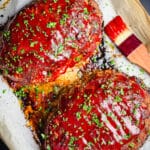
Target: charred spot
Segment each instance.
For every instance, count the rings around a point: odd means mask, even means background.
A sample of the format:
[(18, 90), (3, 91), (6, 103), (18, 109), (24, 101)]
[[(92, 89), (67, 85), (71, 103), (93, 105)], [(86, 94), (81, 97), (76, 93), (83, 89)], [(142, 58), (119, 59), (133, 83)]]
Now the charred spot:
[(2, 18), (5, 16), (2, 14), (0, 16)]

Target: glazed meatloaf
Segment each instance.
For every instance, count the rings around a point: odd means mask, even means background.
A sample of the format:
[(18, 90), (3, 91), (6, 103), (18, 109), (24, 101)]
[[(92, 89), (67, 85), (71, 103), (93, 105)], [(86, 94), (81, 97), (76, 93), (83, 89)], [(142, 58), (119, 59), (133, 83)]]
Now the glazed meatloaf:
[(33, 3), (21, 11), (16, 16), (9, 24), (7, 29), (3, 32), (3, 44), (0, 53), (0, 69), (12, 88), (15, 90), (16, 95), (23, 100), (23, 106), (26, 117), (29, 121), (32, 127), (40, 123), (41, 119), (39, 115), (45, 114), (45, 96), (57, 86), (65, 86), (75, 81), (78, 77), (78, 72), (88, 61), (91, 56), (97, 52), (99, 44), (101, 43), (102, 33), (102, 16), (97, 4), (94, 0), (38, 0)]
[(55, 80), (71, 68), (77, 66), (81, 63), (86, 63), (88, 58), (93, 55), (101, 42), (102, 33), (102, 27), (101, 29), (102, 22), (101, 13), (97, 5), (94, 0), (47, 0), (49, 1), (42, 0), (38, 0), (33, 4), (29, 6), (20, 12), (10, 24), (8, 30), (4, 32), (3, 36), (4, 38), (3, 45), (2, 49), (0, 53), (1, 58), (0, 61), (1, 66), (1, 70), (3, 70), (3, 75), (12, 81), (11, 86), (15, 88), (24, 86), (26, 85), (43, 84), (43, 82), (50, 82)]
[(127, 150), (132, 149), (137, 150), (143, 144), (147, 137), (149, 133), (150, 125), (150, 97), (147, 91), (139, 85), (136, 78), (127, 76), (121, 73), (113, 71), (108, 70), (106, 71), (97, 71), (91, 74), (82, 79), (80, 83), (71, 88), (65, 89), (60, 99), (61, 103), (61, 108), (58, 113), (49, 117), (45, 131), (45, 140), (43, 148), (45, 150), (49, 149), (54, 150), (70, 150), (68, 149), (81, 150), (85, 149), (92, 150)]

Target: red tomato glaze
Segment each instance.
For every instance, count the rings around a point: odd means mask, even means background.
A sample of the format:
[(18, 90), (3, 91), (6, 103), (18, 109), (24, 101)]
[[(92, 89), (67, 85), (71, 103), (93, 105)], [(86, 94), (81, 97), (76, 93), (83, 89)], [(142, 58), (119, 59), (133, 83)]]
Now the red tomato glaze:
[(102, 20), (100, 11), (98, 15), (96, 8), (89, 2), (87, 3), (83, 0), (39, 0), (22, 10), (10, 24), (8, 31), (4, 31), (4, 44), (1, 52), (0, 53), (0, 59), (1, 69), (4, 70), (4, 74), (12, 80), (16, 82), (17, 86), (52, 81), (56, 79), (59, 75), (64, 73), (68, 67), (73, 67), (77, 63), (82, 60), (84, 61), (91, 56), (95, 51), (98, 45), (101, 41), (101, 28)]
[(52, 150), (65, 150), (74, 149), (81, 150), (85, 149), (100, 150), (112, 150), (121, 149), (122, 146), (129, 142), (133, 139), (137, 138), (144, 126), (144, 121), (143, 121), (146, 110), (142, 105), (145, 97), (145, 92), (136, 82), (135, 78), (130, 78), (122, 74), (115, 73), (105, 73), (102, 75), (97, 75), (88, 83), (84, 87), (80, 88), (75, 88), (73, 93), (62, 97), (62, 110), (58, 114), (58, 115), (49, 121), (45, 132), (47, 137), (45, 141), (45, 147), (51, 147)]

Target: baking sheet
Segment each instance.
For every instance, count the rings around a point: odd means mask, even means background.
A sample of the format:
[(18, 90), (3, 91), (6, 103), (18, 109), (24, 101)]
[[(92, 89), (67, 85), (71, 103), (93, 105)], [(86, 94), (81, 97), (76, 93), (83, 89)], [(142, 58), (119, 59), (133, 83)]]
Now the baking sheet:
[[(35, 142), (33, 138), (32, 133), (26, 126), (26, 122), (24, 118), (24, 116), (21, 110), (17, 99), (14, 95), (12, 91), (7, 84), (3, 79), (2, 75), (0, 78), (0, 135), (9, 147), (12, 150), (37, 150), (39, 149)], [(131, 76), (135, 76), (141, 78), (148, 87), (150, 87), (150, 76), (142, 69), (128, 62), (124, 56), (118, 57), (113, 57), (115, 53), (116, 54), (121, 55), (121, 54), (115, 47), (111, 42), (105, 34), (105, 41), (107, 41), (106, 47), (107, 53), (106, 53), (107, 58), (115, 59), (114, 60), (116, 69), (125, 73)], [(1, 17), (0, 19), (0, 23), (4, 23), (8, 17), (6, 16), (10, 16), (18, 11), (22, 7), (26, 4), (30, 2), (32, 0), (11, 0), (11, 4), (4, 10), (0, 10), (0, 13), (4, 13), (5, 15), (2, 21)], [(115, 15), (115, 12), (110, 0), (97, 0), (98, 4), (99, 3), (104, 16), (104, 20), (106, 24), (107, 23), (109, 19)], [(146, 143), (143, 147), (142, 150), (149, 150), (150, 148), (150, 142), (148, 139)], [(107, 10), (109, 6), (109, 11), (107, 11)]]

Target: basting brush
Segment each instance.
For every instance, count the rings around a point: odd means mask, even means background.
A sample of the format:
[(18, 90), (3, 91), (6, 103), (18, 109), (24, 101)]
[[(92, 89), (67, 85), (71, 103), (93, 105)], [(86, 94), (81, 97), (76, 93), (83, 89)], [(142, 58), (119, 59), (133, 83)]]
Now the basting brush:
[(105, 32), (108, 36), (115, 44), (125, 57), (127, 57), (128, 60), (133, 63), (136, 64), (144, 69), (149, 73), (150, 73), (150, 55), (146, 47), (135, 35), (127, 26), (126, 24), (120, 16), (117, 16), (111, 20), (105, 27), (104, 30)]

